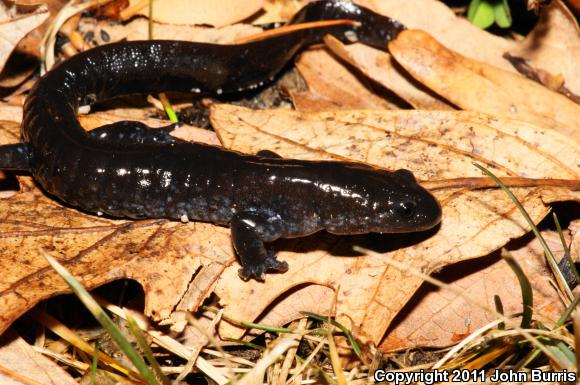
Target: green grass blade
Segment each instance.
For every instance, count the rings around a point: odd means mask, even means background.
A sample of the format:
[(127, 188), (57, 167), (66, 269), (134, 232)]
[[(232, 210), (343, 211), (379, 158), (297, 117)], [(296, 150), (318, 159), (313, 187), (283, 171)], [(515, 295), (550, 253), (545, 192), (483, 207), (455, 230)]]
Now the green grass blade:
[(557, 347), (559, 351), (559, 355), (568, 362), (568, 366), (567, 367), (575, 366), (576, 364), (576, 359), (575, 354), (565, 343), (561, 341), (557, 341), (556, 346)]
[(568, 319), (576, 308), (580, 302), (580, 295), (577, 295), (571, 303), (566, 309), (565, 311), (557, 322), (556, 324), (561, 327)]
[(95, 345), (95, 346), (91, 363), (90, 370), (90, 377), (89, 384), (91, 385), (95, 385), (96, 379), (96, 374), (97, 370), (98, 362), (99, 351), (98, 346)]
[(500, 187), (512, 201), (516, 206), (525, 219), (540, 243), (546, 255), (548, 261), (558, 283), (559, 287), (565, 291), (565, 295), (570, 299), (574, 297), (566, 282), (565, 283), (557, 265), (557, 262), (554, 256), (543, 237), (540, 233), (537, 227), (525, 209), (514, 194), (509, 190), (501, 180), (490, 171), (478, 164), (474, 163), (474, 165), (498, 184)]
[(134, 318), (128, 313), (126, 319), (129, 327), (137, 342), (144, 354), (156, 375), (163, 385), (171, 385), (171, 381), (164, 375), (158, 362), (155, 358), (151, 349), (145, 338), (145, 337)]
[[(361, 359), (361, 350), (356, 340), (350, 331), (343, 325), (334, 320), (331, 319), (330, 322), (333, 326), (337, 327), (347, 338), (355, 354)], [(300, 313), (310, 318), (312, 318), (321, 322), (327, 322), (329, 321), (328, 317), (322, 316), (314, 313), (302, 311)]]
[(48, 254), (45, 250), (41, 249), (41, 253), (52, 267), (63, 279), (67, 283), (74, 293), (81, 301), (88, 310), (108, 333), (133, 364), (141, 376), (143, 381), (149, 385), (160, 385), (154, 375), (127, 339), (123, 335), (111, 319), (91, 296), (75, 277), (54, 258)]
[[(504, 311), (503, 304), (500, 297), (498, 295), (494, 295), (494, 302), (496, 310), (499, 314), (504, 315)], [(505, 324), (506, 323), (502, 322), (498, 324), (498, 329), (501, 330), (505, 330)]]
[[(264, 325), (257, 324), (255, 323), (238, 320), (223, 314), (222, 317), (225, 321), (241, 326), (248, 329), (254, 329), (266, 331), (276, 333), (294, 333), (294, 331), (287, 328), (276, 327)], [(217, 310), (213, 308), (205, 306), (201, 306), (203, 311), (210, 311), (217, 315)]]
[(533, 293), (531, 285), (522, 268), (506, 249), (502, 248), (501, 253), (502, 258), (506, 261), (515, 274), (519, 282), (521, 291), (523, 308), (521, 324), (521, 328), (526, 329), (530, 327), (533, 313)]
[(162, 92), (158, 95), (168, 118), (172, 123), (178, 123), (179, 121), (177, 116), (168, 98), (165, 93)]
[(262, 351), (262, 352), (266, 350), (267, 349), (263, 346), (258, 345), (250, 342), (239, 339), (233, 338), (222, 337), (223, 341), (233, 342), (239, 345), (245, 346), (251, 349)]

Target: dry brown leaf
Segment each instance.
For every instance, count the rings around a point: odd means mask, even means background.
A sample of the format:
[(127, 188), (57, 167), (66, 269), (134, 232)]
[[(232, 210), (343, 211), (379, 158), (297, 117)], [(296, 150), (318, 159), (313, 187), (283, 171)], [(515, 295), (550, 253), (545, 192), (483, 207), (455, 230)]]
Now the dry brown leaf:
[(574, 220), (569, 227), (572, 240), (573, 240), (570, 246), (570, 254), (573, 260), (576, 262), (580, 261), (580, 220)]
[(398, 106), (374, 92), (359, 79), (355, 74), (322, 48), (315, 48), (303, 52), (296, 62), (296, 67), (308, 85), (309, 91), (305, 92), (290, 92), (296, 109), (304, 111), (316, 111), (334, 109), (352, 109), (356, 108), (381, 109), (391, 109), (398, 108)]
[[(41, 47), (43, 38), (55, 16), (58, 12), (69, 0), (45, 0), (37, 2), (46, 6), (49, 15), (44, 22), (23, 36), (15, 47), (5, 68), (0, 74), (0, 87), (10, 88), (19, 87), (12, 95), (19, 95), (29, 89), (33, 84), (32, 76), (38, 68), (39, 62), (41, 55)], [(30, 4), (26, 5), (23, 9), (29, 9), (32, 11), (36, 5), (36, 0), (29, 0)], [(19, 1), (14, 3), (18, 5)]]
[(15, 8), (9, 8), (6, 2), (0, 2), (0, 72), (1, 72), (12, 51), (23, 37), (28, 33), (36, 28), (44, 22), (49, 16), (47, 9), (43, 7), (33, 12), (25, 14), (17, 14)]
[(357, 68), (368, 77), (392, 91), (415, 108), (426, 110), (452, 110), (456, 109), (452, 105), (435, 94), (430, 90), (411, 77), (408, 73), (397, 64), (390, 54), (359, 43), (350, 45), (344, 45), (337, 39), (331, 36), (327, 36), (325, 42), (333, 52), (349, 63)]
[[(455, 344), (479, 328), (496, 319), (495, 315), (486, 313), (452, 292), (445, 289), (435, 289), (431, 286), (423, 285), (397, 317), (380, 346), (381, 351), (388, 351), (420, 347), (440, 347)], [(520, 313), (522, 309), (521, 289), (518, 280), (509, 265), (496, 254), (478, 261), (469, 261), (445, 268), (435, 276), (462, 292), (472, 300), (485, 305), (491, 309), (495, 308), (493, 296), (498, 295), (501, 299), (505, 315)], [(523, 245), (519, 242), (513, 242), (510, 252), (522, 268), (533, 288), (534, 319), (540, 320), (544, 325), (553, 325), (565, 310), (556, 290), (550, 281), (553, 275), (546, 263), (543, 250), (536, 238), (530, 235), (531, 240)], [(562, 247), (558, 234), (551, 231), (543, 231), (542, 233), (554, 255), (562, 255)]]
[[(235, 261), (227, 229), (201, 223), (184, 224), (164, 221), (139, 221), (135, 222), (115, 221), (79, 213), (75, 210), (67, 209), (39, 192), (28, 178), (22, 177), (20, 181), (22, 186), (21, 192), (9, 198), (0, 199), (1, 216), (0, 221), (0, 247), (5, 263), (4, 273), (0, 285), (0, 332), (24, 312), (40, 301), (60, 293), (68, 292), (68, 287), (42, 260), (38, 248), (43, 247), (56, 257), (89, 289), (117, 279), (126, 277), (137, 280), (143, 287), (147, 297), (145, 313), (156, 321), (167, 318), (191, 288), (191, 277), (196, 276), (194, 289), (206, 296), (222, 268)], [(201, 302), (190, 304), (196, 309)]]
[(254, 19), (252, 19), (252, 24), (264, 24), (268, 23), (286, 21), (290, 20), (293, 15), (309, 2), (308, 0), (266, 0), (263, 5), (263, 13)]
[(332, 288), (326, 286), (314, 284), (310, 284), (295, 291), (289, 291), (278, 298), (263, 316), (257, 319), (257, 322), (266, 325), (284, 325), (303, 316), (301, 312), (307, 311), (322, 315), (328, 315), (332, 306), (335, 292)]
[(25, 341), (14, 332), (10, 330), (3, 333), (0, 337), (0, 367), (7, 369), (13, 373), (8, 375), (4, 370), (0, 371), (0, 383), (3, 385), (18, 385), (29, 384), (23, 379), (28, 379), (44, 385), (77, 385), (78, 383), (63, 369), (54, 362), (37, 352)]
[(389, 44), (389, 50), (397, 61), (415, 78), (454, 104), (464, 109), (517, 119), (544, 127), (555, 129), (577, 140), (580, 138), (580, 106), (561, 94), (552, 91), (535, 82), (520, 76), (483, 63), (472, 60), (446, 48), (427, 33), (417, 30), (408, 30), (400, 33), (396, 39)]
[(477, 27), (464, 18), (456, 16), (444, 3), (436, 0), (408, 0), (404, 1), (394, 0), (358, 0), (357, 2), (370, 8), (381, 14), (391, 17), (403, 23), (409, 29), (420, 29), (428, 32), (444, 45), (466, 56), (498, 67), (508, 71), (515, 72), (514, 68), (501, 56), (506, 52), (511, 51), (517, 43), (494, 35)]
[[(164, 0), (162, 1), (154, 1), (153, 6), (153, 19), (158, 22), (172, 24), (198, 25), (203, 24), (219, 27), (232, 24), (248, 18), (261, 10), (264, 0), (221, 0), (217, 2), (202, 0)], [(137, 13), (145, 16), (149, 16), (148, 1), (137, 1), (144, 5)], [(123, 15), (128, 18), (135, 15), (124, 11)]]
[(23, 111), (21, 106), (14, 105), (5, 103), (0, 103), (0, 121), (4, 121), (21, 122), (22, 118)]
[[(227, 105), (217, 105), (212, 108), (211, 120), (225, 147), (251, 153), (264, 149), (270, 149), (284, 156), (306, 159), (345, 159), (364, 162), (387, 168), (409, 168), (422, 180), (480, 176), (480, 172), (470, 163), (474, 161), (484, 164), (499, 176), (576, 179), (580, 173), (578, 146), (557, 132), (510, 120), (499, 119), (471, 112), (377, 111), (347, 111), (330, 113), (306, 113), (278, 110), (255, 111)], [(243, 284), (236, 280), (236, 268), (231, 266), (221, 275), (215, 289), (227, 313), (244, 320), (256, 319), (267, 306), (290, 289), (299, 290), (301, 284), (312, 283), (332, 287), (340, 286), (337, 309), (339, 320), (355, 330), (361, 338), (378, 343), (392, 319), (421, 284), (421, 280), (392, 268), (374, 256), (359, 258), (349, 257), (352, 244), (361, 239), (319, 234), (311, 238), (289, 241), (278, 255), (291, 266), (283, 279), (268, 275), (265, 284), (250, 282)], [(481, 191), (456, 188), (434, 191), (443, 206), (443, 223), (433, 236), (417, 243), (384, 254), (429, 273), (449, 264), (488, 254), (527, 231), (527, 225), (506, 195), (498, 189)], [(559, 194), (566, 193), (573, 199), (580, 199), (580, 192), (555, 187), (549, 188), (512, 188), (537, 223), (549, 211), (543, 200), (549, 191)], [(220, 332), (227, 336), (239, 336), (241, 331), (223, 324)], [(401, 237), (385, 236), (381, 239), (387, 250), (391, 242), (401, 242)], [(252, 306), (248, 306), (239, 298), (252, 298)]]
[[(197, 26), (181, 25), (175, 25), (159, 23), (153, 23), (153, 36), (157, 39), (179, 40), (203, 42), (222, 44), (230, 43), (241, 37), (247, 36), (262, 32), (261, 28), (245, 24), (237, 24), (220, 28), (210, 28)], [(112, 23), (109, 21), (100, 21), (90, 18), (82, 18), (80, 26), (81, 30), (93, 32), (96, 37), (96, 41), (101, 44), (106, 42), (101, 39), (102, 31), (106, 32), (107, 41), (134, 40), (144, 40), (148, 39), (148, 21), (142, 18), (138, 18), (124, 24)]]
[(565, 80), (564, 86), (575, 94), (580, 96), (580, 48), (580, 32), (578, 24), (575, 18), (560, 0), (553, 0), (551, 5), (543, 9), (540, 20), (531, 33), (520, 43), (509, 52), (514, 55), (527, 59), (533, 67), (547, 71), (556, 76), (561, 75)]

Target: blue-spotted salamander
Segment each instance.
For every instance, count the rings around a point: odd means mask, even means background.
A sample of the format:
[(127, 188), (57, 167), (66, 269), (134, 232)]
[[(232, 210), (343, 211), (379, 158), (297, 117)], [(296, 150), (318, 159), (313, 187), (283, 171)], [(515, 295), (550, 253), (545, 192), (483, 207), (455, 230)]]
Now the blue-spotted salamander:
[(320, 41), (324, 34), (330, 33), (346, 42), (355, 40), (382, 49), (404, 27), (395, 21), (349, 2), (324, 0), (309, 4), (296, 15), (291, 23), (336, 19), (350, 19), (360, 23), (354, 26), (336, 26), (296, 31), (245, 44), (223, 45), (159, 40), (114, 43), (88, 50), (69, 59), (44, 75), (31, 90), (25, 103), (21, 143), (0, 147), (0, 169), (24, 170), (29, 172), (46, 193), (68, 204), (93, 213), (103, 213), (116, 217), (189, 219), (209, 222), (230, 227), (233, 244), (241, 262), (240, 278), (263, 280), (266, 272), (287, 271), (287, 264), (274, 258), (263, 245), (279, 238), (301, 237), (322, 230), (335, 234), (386, 233), (412, 232), (430, 229), (439, 223), (441, 215), (440, 205), (432, 195), (418, 184), (409, 170), (388, 171), (357, 163), (284, 159), (266, 150), (253, 156), (213, 146), (182, 141), (169, 135), (169, 128), (153, 129), (137, 122), (125, 121), (101, 127), (87, 134), (76, 119), (77, 107), (119, 95), (171, 91), (211, 94), (233, 93), (254, 88), (269, 81), (306, 45)]

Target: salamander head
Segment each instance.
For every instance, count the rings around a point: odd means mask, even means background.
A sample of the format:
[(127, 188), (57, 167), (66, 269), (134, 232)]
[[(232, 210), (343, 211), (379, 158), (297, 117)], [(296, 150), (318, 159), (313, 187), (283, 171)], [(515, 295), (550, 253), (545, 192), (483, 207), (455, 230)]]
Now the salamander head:
[(323, 207), (333, 206), (333, 210), (324, 210), (320, 213), (323, 226), (327, 231), (337, 234), (355, 234), (372, 232), (385, 233), (399, 233), (420, 231), (429, 229), (437, 225), (441, 219), (441, 207), (435, 197), (417, 183), (412, 173), (403, 169), (392, 172), (368, 167), (352, 166), (343, 168), (339, 179), (341, 183), (336, 182), (329, 190), (335, 191)]

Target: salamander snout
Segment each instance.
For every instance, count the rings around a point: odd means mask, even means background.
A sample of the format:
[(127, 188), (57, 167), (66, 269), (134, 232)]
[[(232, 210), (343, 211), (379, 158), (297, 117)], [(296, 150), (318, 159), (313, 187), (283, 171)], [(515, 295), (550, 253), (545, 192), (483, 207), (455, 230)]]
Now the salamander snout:
[[(441, 208), (439, 202), (428, 192), (421, 187), (417, 185), (416, 191), (412, 191), (406, 196), (394, 197), (388, 203), (388, 209), (378, 215), (379, 221), (384, 218), (385, 224), (386, 232), (397, 232), (420, 231), (429, 229), (437, 225), (441, 219)], [(377, 223), (377, 227), (381, 227), (381, 223)]]
[(396, 233), (420, 231), (429, 229), (437, 225), (441, 219), (441, 206), (434, 196), (416, 182), (415, 178), (410, 171), (402, 169), (388, 174), (384, 174), (376, 178), (376, 185), (369, 190), (374, 191), (371, 197), (374, 213), (370, 215), (373, 231), (381, 233)]

